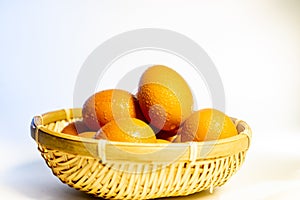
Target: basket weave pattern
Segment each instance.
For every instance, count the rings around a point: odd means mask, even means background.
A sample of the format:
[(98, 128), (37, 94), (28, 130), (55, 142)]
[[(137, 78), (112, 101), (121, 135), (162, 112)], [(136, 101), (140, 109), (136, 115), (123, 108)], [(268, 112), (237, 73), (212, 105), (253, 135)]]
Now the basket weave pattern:
[[(175, 196), (182, 196), (191, 194), (216, 187), (225, 184), (228, 180), (240, 167), (243, 163), (245, 158), (246, 150), (240, 151), (234, 154), (227, 156), (221, 156), (211, 159), (198, 159), (194, 162), (188, 161), (179, 161), (167, 164), (153, 162), (145, 164), (144, 162), (132, 161), (126, 162), (109, 160), (104, 163), (101, 158), (71, 153), (47, 147), (47, 145), (43, 145), (42, 142), (38, 142), (38, 148), (47, 164), (52, 170), (53, 174), (59, 178), (63, 182), (74, 188), (99, 197), (111, 199), (144, 199)], [(74, 121), (76, 118), (69, 118), (42, 125), (46, 130), (58, 132), (65, 126), (68, 121)]]

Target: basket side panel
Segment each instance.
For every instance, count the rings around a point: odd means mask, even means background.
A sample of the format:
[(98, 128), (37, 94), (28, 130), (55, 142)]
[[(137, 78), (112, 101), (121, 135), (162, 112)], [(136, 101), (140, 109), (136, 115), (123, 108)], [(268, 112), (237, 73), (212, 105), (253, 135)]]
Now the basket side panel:
[(240, 153), (229, 157), (205, 161), (199, 161), (192, 163), (179, 162), (166, 166), (160, 164), (146, 165), (135, 163), (108, 163), (104, 165), (97, 159), (75, 155), (48, 149), (40, 145), (39, 148), (47, 164), (52, 170), (53, 174), (59, 178), (63, 182), (74, 188), (99, 197), (113, 199), (143, 199), (176, 196), (183, 196), (220, 186), (227, 182), (230, 177), (238, 170), (243, 161), (244, 153)]
[[(84, 156), (65, 152), (50, 148), (38, 143), (38, 148), (47, 164), (52, 170), (53, 174), (59, 178), (63, 182), (74, 188), (99, 197), (111, 199), (142, 199), (157, 198), (175, 196), (183, 196), (220, 186), (226, 183), (229, 179), (240, 167), (244, 161), (246, 151), (242, 151), (228, 156), (211, 159), (201, 159), (194, 162), (184, 161), (176, 161), (167, 165), (159, 163), (123, 162), (111, 161), (104, 164), (97, 157)], [(69, 122), (77, 119), (69, 119), (49, 123), (45, 125), (47, 129), (58, 132)]]

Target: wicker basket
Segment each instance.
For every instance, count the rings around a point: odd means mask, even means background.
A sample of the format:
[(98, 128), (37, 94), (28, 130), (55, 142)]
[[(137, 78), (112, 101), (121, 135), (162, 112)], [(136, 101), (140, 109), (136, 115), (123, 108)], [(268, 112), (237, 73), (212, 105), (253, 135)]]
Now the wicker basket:
[(68, 122), (81, 119), (81, 109), (65, 109), (44, 114), (33, 118), (31, 125), (31, 135), (37, 142), (39, 151), (54, 174), (63, 182), (74, 188), (99, 197), (111, 199), (144, 199), (175, 196), (183, 196), (223, 185), (240, 167), (244, 161), (251, 139), (251, 131), (248, 125), (242, 121), (234, 119), (239, 135), (229, 138), (216, 141), (204, 142), (176, 143), (167, 144), (163, 143), (151, 144), (141, 144), (117, 142), (110, 142), (103, 140), (98, 140), (78, 137), (59, 133)]

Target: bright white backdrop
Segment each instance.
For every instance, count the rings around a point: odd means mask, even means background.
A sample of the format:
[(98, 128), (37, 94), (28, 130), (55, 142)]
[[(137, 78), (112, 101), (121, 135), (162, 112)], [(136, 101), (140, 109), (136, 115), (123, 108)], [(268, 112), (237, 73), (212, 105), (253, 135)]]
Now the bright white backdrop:
[[(0, 123), (1, 127), (0, 154), (6, 164), (0, 167), (0, 177), (8, 179), (7, 170), (24, 162), (41, 162), (34, 143), (29, 136), (29, 124), (34, 115), (57, 109), (73, 107), (73, 90), (77, 75), (87, 56), (99, 45), (106, 40), (125, 31), (141, 28), (160, 28), (173, 30), (183, 34), (195, 41), (205, 50), (215, 63), (224, 85), (226, 97), (226, 114), (246, 120), (253, 129), (254, 152), (264, 151), (282, 153), (299, 152), (298, 142), (300, 137), (300, 78), (300, 3), (295, 0), (264, 0), (244, 1), (232, 0), (192, 1), (176, 0), (150, 1), (140, 0), (127, 1), (65, 0), (45, 1), (31, 0), (27, 1), (9, 0), (1, 0), (0, 5), (0, 76), (1, 108)], [(144, 56), (132, 55), (116, 63), (114, 67), (124, 69), (144, 64)], [(190, 84), (196, 93), (199, 107), (210, 106), (209, 96), (197, 82)], [(172, 58), (153, 55), (153, 60), (172, 64)], [(112, 82), (122, 76), (122, 69), (107, 75)], [(20, 192), (20, 197), (36, 199), (40, 195), (49, 194), (46, 199), (51, 199), (51, 195), (47, 192), (27, 196)], [(250, 152), (249, 160), (263, 161), (262, 157)], [(296, 181), (300, 178), (300, 162), (293, 164), (297, 170)], [(8, 187), (0, 192), (9, 196), (7, 191), (14, 190)], [(31, 178), (32, 184), (39, 185)], [(53, 179), (49, 174), (46, 179)], [(99, 85), (100, 88), (109, 86)], [(251, 166), (256, 166), (254, 161)]]

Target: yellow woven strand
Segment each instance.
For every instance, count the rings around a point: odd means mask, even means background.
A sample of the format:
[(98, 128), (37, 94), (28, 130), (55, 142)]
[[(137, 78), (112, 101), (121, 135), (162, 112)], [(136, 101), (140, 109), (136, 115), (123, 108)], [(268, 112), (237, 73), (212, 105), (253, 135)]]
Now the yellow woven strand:
[(198, 148), (197, 143), (193, 142), (189, 142), (189, 152), (190, 150), (189, 160), (190, 160), (192, 164), (194, 164), (197, 158), (197, 152)]
[(69, 109), (64, 109), (66, 115), (66, 119), (68, 122), (71, 121), (71, 110)]
[(106, 157), (106, 145), (107, 141), (105, 140), (99, 140), (98, 145), (98, 154), (100, 157), (103, 164), (105, 164), (107, 162)]

